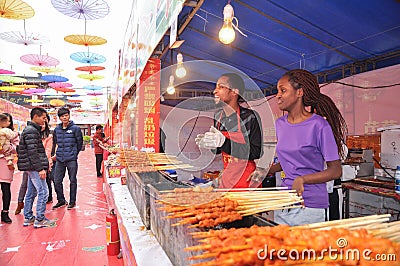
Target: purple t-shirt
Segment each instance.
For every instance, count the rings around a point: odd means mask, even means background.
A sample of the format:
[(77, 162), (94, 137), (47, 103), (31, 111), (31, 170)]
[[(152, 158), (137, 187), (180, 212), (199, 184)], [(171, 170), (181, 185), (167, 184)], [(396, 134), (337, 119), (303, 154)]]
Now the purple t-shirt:
[[(287, 120), (287, 115), (281, 117), (276, 120), (276, 132), (278, 141), (276, 150), (279, 161), (286, 176), (281, 185), (291, 188), (293, 182), (296, 177), (317, 172), (324, 170), (324, 162), (338, 160), (339, 156), (337, 147), (332, 130), (328, 122), (321, 116), (314, 114), (308, 119), (298, 124), (290, 124)], [(306, 207), (315, 208), (325, 208), (329, 207), (328, 192), (327, 194), (326, 183), (318, 184), (304, 184), (304, 191), (303, 196)]]

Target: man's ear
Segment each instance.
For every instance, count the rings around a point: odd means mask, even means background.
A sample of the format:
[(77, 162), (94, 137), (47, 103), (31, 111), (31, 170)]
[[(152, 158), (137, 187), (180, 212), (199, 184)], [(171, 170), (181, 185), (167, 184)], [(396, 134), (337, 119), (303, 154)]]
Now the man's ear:
[(302, 87), (301, 86), (298, 90), (297, 88), (297, 94), (299, 97), (303, 97), (304, 95), (304, 91)]
[(235, 88), (233, 89), (231, 89), (234, 93), (240, 96), (239, 94), (239, 90)]

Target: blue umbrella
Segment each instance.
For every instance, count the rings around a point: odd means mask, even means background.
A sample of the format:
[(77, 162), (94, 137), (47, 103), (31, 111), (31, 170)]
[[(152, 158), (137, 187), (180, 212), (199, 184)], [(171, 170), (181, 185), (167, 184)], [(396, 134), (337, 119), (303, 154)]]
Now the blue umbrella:
[(92, 85), (86, 85), (88, 86), (84, 86), (83, 89), (97, 91), (95, 90), (100, 90), (104, 87), (100, 86)]
[(77, 52), (72, 54), (71, 53), (70, 58), (73, 60), (81, 63), (92, 64), (98, 64), (102, 63), (106, 61), (106, 58), (103, 56), (102, 55), (90, 52)]
[(69, 80), (68, 78), (62, 76), (56, 75), (45, 75), (41, 76), (41, 79), (46, 81), (53, 82), (65, 82)]

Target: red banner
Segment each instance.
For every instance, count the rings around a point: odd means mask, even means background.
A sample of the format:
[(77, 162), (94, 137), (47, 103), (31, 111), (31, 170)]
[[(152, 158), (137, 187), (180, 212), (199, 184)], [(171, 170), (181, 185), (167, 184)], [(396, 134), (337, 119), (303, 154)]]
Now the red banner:
[(25, 126), (26, 126), (26, 122), (30, 120), (30, 109), (27, 108), (17, 104), (7, 101), (3, 99), (0, 99), (0, 112), (2, 113), (7, 112), (5, 113), (10, 113), (13, 119), (15, 130), (20, 131), (22, 131)]
[(160, 59), (153, 59), (148, 60), (140, 79), (139, 86), (136, 92), (137, 94), (138, 106), (135, 118), (135, 133), (134, 138), (137, 145), (136, 145), (139, 150), (143, 150), (151, 152), (159, 152), (160, 124), (159, 120), (160, 114), (160, 67), (161, 69)]

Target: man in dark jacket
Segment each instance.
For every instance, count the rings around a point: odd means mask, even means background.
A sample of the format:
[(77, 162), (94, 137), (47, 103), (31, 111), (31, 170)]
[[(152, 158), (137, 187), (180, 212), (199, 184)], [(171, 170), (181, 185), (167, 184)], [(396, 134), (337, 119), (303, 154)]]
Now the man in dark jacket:
[[(55, 189), (58, 202), (52, 207), (54, 209), (68, 205), (67, 209), (71, 209), (76, 206), (77, 180), (78, 162), (77, 164), (78, 155), (82, 148), (83, 144), (83, 139), (81, 129), (70, 120), (70, 113), (69, 109), (63, 107), (58, 110), (58, 116), (61, 122), (54, 130), (54, 141), (56, 145), (56, 163), (54, 177)], [(68, 204), (64, 197), (63, 188), (63, 179), (65, 174), (67, 168), (70, 181), (70, 203)]]
[[(48, 196), (48, 189), (46, 181), (46, 173), (49, 168), (49, 164), (42, 141), (41, 135), (42, 127), (47, 119), (46, 114), (48, 113), (42, 108), (36, 107), (31, 110), (31, 121), (27, 121), (27, 126), (22, 132), (18, 149), (18, 170), (27, 172), (28, 178), (28, 190), (25, 198), (24, 215), (24, 226), (26, 226), (34, 224), (34, 228), (51, 227), (55, 225), (55, 222), (47, 219), (44, 215), (46, 208), (46, 203)], [(36, 217), (33, 215), (32, 206), (37, 193), (38, 197), (36, 211)]]

